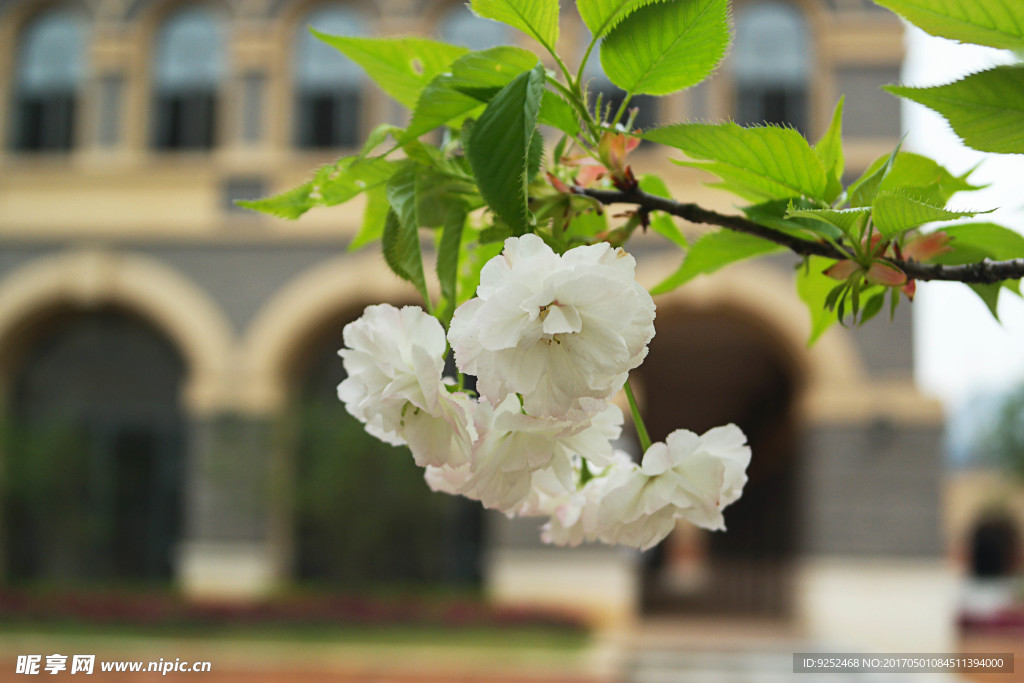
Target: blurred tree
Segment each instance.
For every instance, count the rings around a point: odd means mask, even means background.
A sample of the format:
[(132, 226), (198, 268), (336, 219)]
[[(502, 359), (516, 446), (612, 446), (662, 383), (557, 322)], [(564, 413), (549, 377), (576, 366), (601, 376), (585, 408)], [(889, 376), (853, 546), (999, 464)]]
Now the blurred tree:
[(994, 458), (998, 464), (1024, 480), (1024, 386), (1021, 386), (1006, 397), (996, 415), (991, 429), (983, 440), (983, 451)]

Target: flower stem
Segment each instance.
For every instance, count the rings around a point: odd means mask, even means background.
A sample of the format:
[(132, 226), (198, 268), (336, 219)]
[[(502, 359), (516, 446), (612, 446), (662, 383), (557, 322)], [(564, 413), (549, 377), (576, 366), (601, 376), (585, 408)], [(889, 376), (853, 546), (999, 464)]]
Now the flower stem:
[(627, 380), (624, 386), (625, 391), (629, 404), (633, 421), (644, 454), (651, 447), (651, 441), (640, 413), (640, 410), (628, 380)]

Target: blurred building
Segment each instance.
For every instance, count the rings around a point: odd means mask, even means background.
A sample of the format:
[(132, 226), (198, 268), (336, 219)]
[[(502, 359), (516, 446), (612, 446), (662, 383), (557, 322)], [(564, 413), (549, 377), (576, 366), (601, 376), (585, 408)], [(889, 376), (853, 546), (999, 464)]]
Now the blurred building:
[[(638, 378), (654, 439), (682, 425), (698, 431), (733, 420), (748, 433), (755, 452), (747, 493), (727, 514), (729, 533), (712, 535), (683, 528), (658, 549), (642, 556), (610, 548), (552, 549), (539, 545), (535, 520), (511, 522), (459, 503), (437, 503), (405, 465), (350, 454), (369, 450), (332, 395), (343, 371), (336, 355), (342, 326), (370, 303), (413, 301), (414, 293), (387, 272), (375, 251), (345, 252), (360, 222), (361, 200), (287, 224), (235, 208), (233, 201), (287, 189), (355, 145), (380, 121), (403, 122), (404, 113), (349, 63), (310, 37), (307, 26), (338, 34), (425, 34), (478, 49), (521, 39), (498, 24), (474, 18), (459, 2), (404, 0), (334, 3), (255, 0), (191, 3), (156, 0), (0, 1), (0, 391), (6, 432), (0, 570), (9, 583), (35, 580), (174, 581), (191, 595), (254, 596), (293, 580), (479, 582), (494, 599), (576, 605), (605, 620), (651, 613), (757, 615), (797, 622), (821, 637), (939, 647), (949, 635), (940, 531), (940, 412), (913, 389), (910, 306), (861, 330), (834, 330), (809, 350), (807, 314), (793, 290), (790, 258), (731, 268), (658, 300), (658, 334)], [(733, 53), (708, 83), (656, 103), (640, 97), (642, 123), (697, 118), (790, 123), (815, 140), (824, 130), (839, 94), (846, 94), (847, 171), (853, 178), (899, 140), (899, 103), (877, 87), (899, 80), (903, 30), (895, 17), (864, 0), (736, 1)], [(666, 163), (657, 150), (640, 149), (634, 166), (664, 173), (676, 196), (727, 210), (735, 201), (704, 186), (701, 174)], [(679, 263), (678, 252), (649, 239), (637, 245), (643, 280), (652, 285)], [(588, 37), (566, 1), (562, 53), (581, 53)], [(592, 87), (620, 96), (595, 68)]]

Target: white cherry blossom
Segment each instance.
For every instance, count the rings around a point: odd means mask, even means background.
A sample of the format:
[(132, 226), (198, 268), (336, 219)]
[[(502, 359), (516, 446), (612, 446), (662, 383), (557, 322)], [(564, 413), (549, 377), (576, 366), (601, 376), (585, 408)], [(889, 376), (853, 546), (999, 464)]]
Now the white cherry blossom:
[(438, 320), (417, 307), (407, 306), (401, 309), (385, 304), (366, 307), (362, 317), (345, 326), (343, 336), (346, 347), (339, 351), (348, 376), (338, 387), (338, 394), (350, 413), (365, 423), (367, 431), (394, 446), (408, 443), (418, 465), (458, 465), (467, 463), (476, 432), (471, 418), (473, 402), (464, 394), (448, 392), (441, 380), (446, 345), (444, 332)]
[(604, 244), (576, 248), (559, 257), (535, 235), (507, 240), (503, 255), (485, 264), (477, 297), (457, 310), (448, 335), (461, 370), (477, 374), (481, 401), (445, 385), (442, 379), (446, 341), (440, 322), (417, 307), (371, 306), (344, 330), (345, 347), (340, 351), (348, 376), (337, 389), (349, 412), (364, 422), (368, 432), (392, 444), (408, 444), (431, 489), (474, 499), (509, 516), (546, 516), (542, 540), (563, 546), (595, 541), (648, 549), (670, 534), (680, 518), (711, 530), (725, 529), (722, 510), (741, 496), (751, 455), (744, 434), (734, 425), (715, 428), (702, 435), (679, 429), (648, 448), (639, 465), (611, 445), (621, 435), (622, 411), (607, 400), (622, 386), (629, 370), (642, 362), (653, 334), (654, 305), (633, 278), (634, 259)]
[(468, 463), (457, 467), (445, 466), (426, 466), (424, 476), (426, 482), (432, 491), (445, 493), (451, 495), (467, 495), (468, 488), (467, 482), (471, 474)]
[(523, 407), (528, 415), (573, 419), (600, 412), (608, 399), (623, 387), (628, 371), (641, 364), (654, 333), (654, 305), (649, 293), (634, 280), (635, 260), (624, 251), (603, 243), (575, 248), (559, 257), (540, 238), (530, 234), (506, 240), (503, 252), (483, 267), (477, 297), (459, 307), (453, 319), (448, 335), (460, 370), (478, 376), (478, 391), (494, 405), (513, 393), (523, 396)]
[(653, 444), (644, 456), (642, 467), (644, 474), (662, 481), (670, 481), (675, 488), (670, 497), (675, 505), (684, 500), (689, 501), (682, 516), (696, 525), (711, 530), (725, 530), (725, 524), (722, 512), (724, 508), (739, 499), (747, 479), (746, 470), (751, 460), (751, 450), (742, 431), (734, 423), (712, 429), (700, 436), (688, 430), (677, 430), (670, 434), (664, 443)]
[(732, 424), (710, 430), (701, 436), (687, 430), (676, 430), (663, 442), (653, 443), (645, 453), (640, 470), (606, 495), (601, 503), (600, 526), (606, 531), (603, 540), (634, 545), (634, 541), (644, 541), (639, 547), (646, 548), (660, 540), (673, 529), (667, 518), (684, 518), (698, 526), (712, 530), (725, 530), (722, 510), (740, 497), (747, 479), (745, 471), (750, 461), (750, 449), (745, 444), (746, 438), (738, 427)]
[(564, 546), (576, 546), (583, 542), (594, 541), (611, 531), (616, 522), (605, 521), (606, 529), (601, 526), (600, 511), (603, 500), (609, 491), (621, 486), (638, 473), (638, 468), (627, 453), (616, 451), (604, 469), (596, 476), (591, 479), (581, 488), (558, 495), (543, 497), (533, 512), (551, 517), (542, 528), (541, 538), (546, 543)]
[(409, 446), (415, 461), (420, 467), (445, 465), (457, 467), (468, 463), (474, 441), (478, 438), (473, 419), (474, 401), (462, 392), (449, 393), (442, 389), (434, 410), (430, 412), (411, 406), (407, 408), (400, 422), (400, 433)]
[(587, 454), (596, 461), (607, 461), (612, 455), (611, 442), (620, 435), (623, 416), (617, 406), (609, 405), (602, 412), (587, 420), (575, 422), (523, 414), (517, 396), (510, 395), (493, 409), (485, 402), (478, 403), (476, 425), (480, 436), (473, 452), (471, 468), (472, 474), (468, 482), (469, 495), (481, 501), (485, 506), (511, 513), (524, 504), (534, 487), (534, 474), (544, 470), (571, 486), (573, 482), (572, 459), (575, 454)]

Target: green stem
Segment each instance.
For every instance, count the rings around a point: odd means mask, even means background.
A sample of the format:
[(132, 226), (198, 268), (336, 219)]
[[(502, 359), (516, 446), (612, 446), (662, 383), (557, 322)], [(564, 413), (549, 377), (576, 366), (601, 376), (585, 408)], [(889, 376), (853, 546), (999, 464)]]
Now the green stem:
[(627, 93), (613, 119), (609, 125), (614, 130), (616, 126), (620, 121), (625, 112), (630, 101), (633, 95), (632, 93)]
[(595, 476), (592, 473), (589, 468), (588, 462), (584, 457), (581, 461), (581, 466), (579, 484), (580, 489), (590, 480)]
[(580, 118), (583, 122), (581, 133), (586, 136), (588, 142), (596, 147), (596, 140), (591, 133), (592, 125), (591, 126), (592, 119), (588, 110), (577, 93), (555, 79), (549, 77), (547, 81), (561, 93), (569, 104), (575, 108)]
[(548, 50), (555, 60), (567, 83), (572, 83), (572, 75), (565, 63), (554, 50), (548, 48)]
[(625, 391), (629, 404), (634, 424), (644, 454), (651, 447), (651, 441), (640, 413), (639, 407), (637, 403), (628, 380), (627, 380), (624, 386)]
[(576, 84), (582, 83), (586, 66), (590, 56), (597, 42), (597, 38), (595, 37), (590, 41), (582, 58), (576, 78)]

